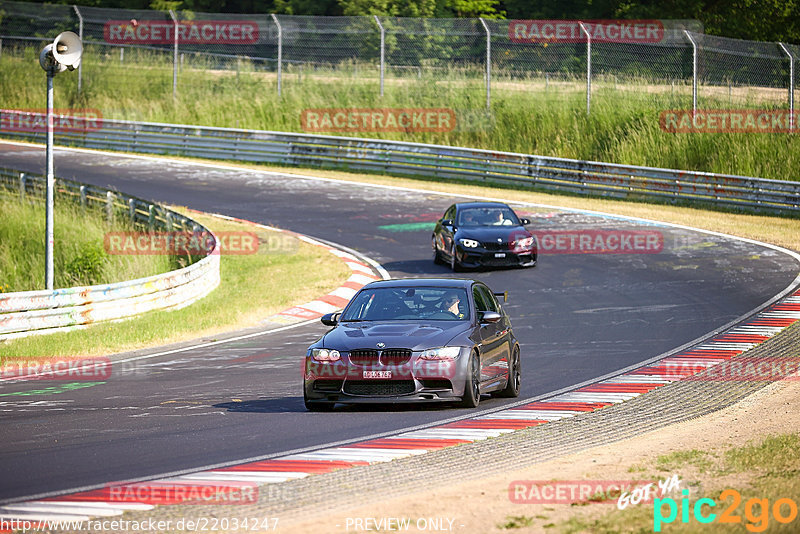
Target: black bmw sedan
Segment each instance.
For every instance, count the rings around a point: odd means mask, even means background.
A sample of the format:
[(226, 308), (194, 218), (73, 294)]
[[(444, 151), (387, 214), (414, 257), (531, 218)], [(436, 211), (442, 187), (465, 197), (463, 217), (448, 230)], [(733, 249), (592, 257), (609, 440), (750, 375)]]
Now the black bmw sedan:
[(537, 247), (536, 238), (524, 227), (531, 222), (527, 219), (520, 219), (508, 205), (498, 202), (467, 202), (454, 204), (448, 208), (436, 225), (432, 237), (433, 256), (434, 262), (441, 264), (448, 263), (455, 272), (464, 267), (488, 267), (511, 266), (531, 267), (537, 265)]
[(464, 407), (477, 407), (482, 393), (506, 397), (518, 397), (520, 388), (520, 349), (512, 330), (511, 321), (492, 291), (481, 281), (452, 279), (400, 279), (373, 282), (363, 287), (350, 301), (342, 312), (322, 316), (322, 323), (334, 327), (308, 348), (304, 366), (304, 401), (308, 410), (329, 410), (337, 403), (459, 402)]

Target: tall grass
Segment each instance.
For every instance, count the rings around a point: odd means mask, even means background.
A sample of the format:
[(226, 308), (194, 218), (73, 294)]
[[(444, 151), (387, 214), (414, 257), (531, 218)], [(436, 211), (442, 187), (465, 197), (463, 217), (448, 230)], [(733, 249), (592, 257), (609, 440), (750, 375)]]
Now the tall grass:
[[(187, 60), (178, 77), (178, 98), (172, 99), (172, 69), (166, 56), (143, 52), (127, 52), (121, 64), (118, 52), (93, 53), (90, 46), (84, 60), (82, 94), (78, 94), (76, 73), (66, 73), (56, 78), (56, 108), (96, 108), (107, 118), (301, 132), (300, 114), (306, 108), (445, 107), (455, 110), (460, 125), (452, 132), (390, 133), (364, 132), (361, 136), (492, 149), (542, 155), (793, 180), (800, 180), (800, 136), (787, 134), (667, 133), (659, 128), (659, 114), (662, 110), (691, 108), (691, 94), (685, 85), (673, 86), (645, 80), (600, 78), (593, 84), (591, 115), (586, 113), (585, 93), (580, 80), (560, 80), (545, 84), (542, 80), (497, 78), (492, 88), (491, 111), (485, 111), (485, 88), (481, 79), (440, 72), (439, 79), (426, 75), (387, 78), (384, 98), (379, 96), (377, 77), (372, 73), (353, 75), (356, 71), (298, 69), (287, 65), (283, 81), (283, 97), (277, 97), (275, 73), (261, 71), (244, 62), (238, 62), (238, 71), (217, 69), (201, 60)], [(33, 47), (11, 53), (5, 51), (0, 61), (0, 96), (2, 107), (42, 109), (45, 79)], [(737, 100), (723, 91), (714, 96), (701, 92), (701, 108), (785, 107), (785, 92), (737, 90)]]
[[(58, 288), (109, 283), (144, 277), (166, 272), (177, 267), (173, 257), (153, 255), (109, 255), (104, 248), (104, 234), (109, 231), (123, 231), (132, 229), (121, 222), (109, 227), (101, 213), (85, 210), (68, 201), (56, 200), (54, 214), (54, 286)], [(0, 291), (9, 292), (45, 289), (45, 211), (43, 202), (21, 202), (18, 197), (0, 194), (0, 281)]]

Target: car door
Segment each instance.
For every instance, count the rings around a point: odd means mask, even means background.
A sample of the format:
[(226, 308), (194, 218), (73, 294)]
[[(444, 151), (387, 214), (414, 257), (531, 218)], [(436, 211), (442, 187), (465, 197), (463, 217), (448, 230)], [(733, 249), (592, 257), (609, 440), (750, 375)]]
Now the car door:
[[(456, 214), (456, 205), (453, 205), (448, 208), (443, 216), (437, 223), (437, 233), (434, 237), (437, 241), (436, 247), (448, 258), (450, 258), (453, 247), (455, 227), (454, 226)], [(443, 223), (451, 220), (451, 224), (447, 225)]]
[(508, 347), (506, 326), (502, 319), (495, 323), (488, 323), (480, 321), (481, 312), (493, 311), (500, 313), (499, 307), (487, 287), (482, 284), (473, 284), (473, 298), (475, 303), (478, 319), (478, 335), (481, 345), (481, 383), (488, 387), (500, 382), (505, 382), (507, 375)]

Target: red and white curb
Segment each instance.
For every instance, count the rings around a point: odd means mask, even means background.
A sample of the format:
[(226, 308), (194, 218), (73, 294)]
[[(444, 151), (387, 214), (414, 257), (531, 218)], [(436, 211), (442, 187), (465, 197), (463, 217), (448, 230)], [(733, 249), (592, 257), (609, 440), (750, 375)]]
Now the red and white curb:
[[(626, 401), (669, 383), (687, 378), (699, 371), (731, 359), (751, 349), (800, 320), (800, 290), (795, 292), (742, 323), (696, 346), (617, 376), (542, 400), (479, 416), (424, 429), (323, 449), (151, 481), (134, 483), (129, 486), (207, 488), (231, 491), (239, 484), (265, 484), (278, 483), (336, 470), (385, 462), (444, 448), (486, 439), (588, 412)], [(180, 499), (165, 503), (163, 497), (145, 498), (135, 502), (117, 502), (109, 498), (109, 487), (56, 497), (8, 505), (0, 507), (0, 520), (23, 519), (34, 522), (43, 522), (48, 520), (77, 521), (119, 515), (129, 510), (134, 511), (150, 510), (161, 504), (180, 504)]]

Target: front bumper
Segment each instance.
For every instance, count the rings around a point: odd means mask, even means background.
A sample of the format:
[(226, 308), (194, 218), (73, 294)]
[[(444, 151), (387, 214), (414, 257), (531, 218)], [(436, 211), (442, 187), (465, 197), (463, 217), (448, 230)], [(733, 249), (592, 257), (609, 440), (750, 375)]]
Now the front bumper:
[(488, 250), (482, 247), (470, 248), (464, 248), (460, 246), (456, 249), (457, 260), (463, 267), (495, 267), (510, 266), (529, 267), (535, 265), (537, 260), (537, 254), (536, 250), (526, 251), (518, 253), (510, 250)]
[[(397, 403), (414, 402), (459, 401), (464, 392), (466, 374), (459, 362), (460, 358), (453, 360), (444, 360), (418, 361), (402, 366), (381, 366), (367, 367), (350, 364), (346, 361), (321, 364), (307, 356), (304, 380), (305, 399), (312, 401), (334, 402), (354, 404), (361, 403)], [(391, 371), (391, 378), (367, 378), (364, 371)]]

